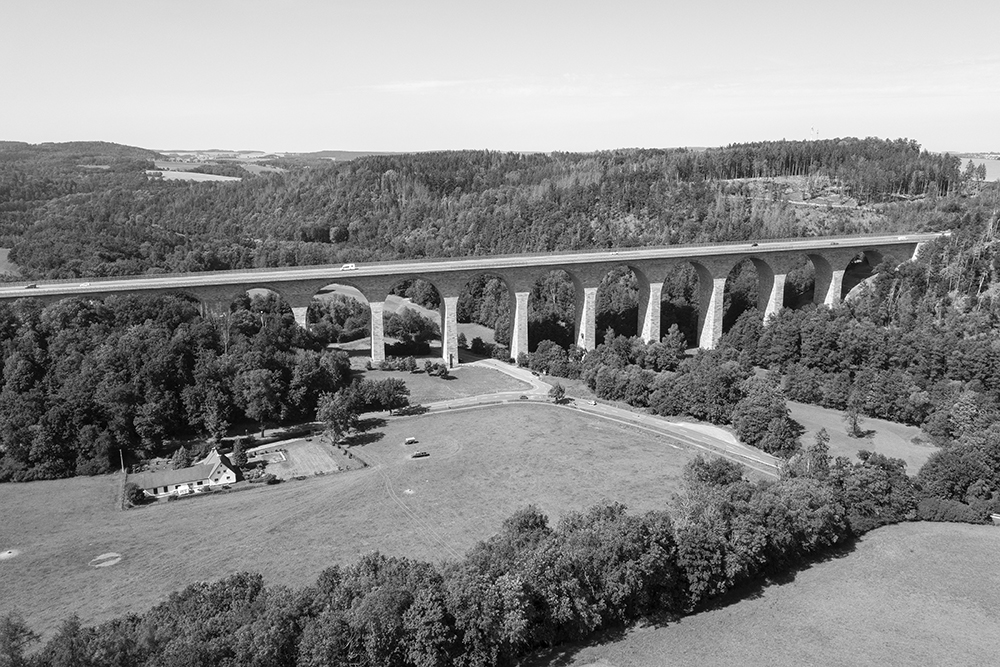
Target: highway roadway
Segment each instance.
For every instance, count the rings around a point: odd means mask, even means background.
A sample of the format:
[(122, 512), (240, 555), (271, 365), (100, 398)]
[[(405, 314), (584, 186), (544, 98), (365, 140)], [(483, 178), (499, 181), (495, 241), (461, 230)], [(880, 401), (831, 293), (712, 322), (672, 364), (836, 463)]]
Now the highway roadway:
[(328, 279), (331, 283), (356, 277), (499, 270), (514, 268), (565, 266), (599, 263), (622, 263), (641, 260), (676, 259), (731, 255), (757, 255), (763, 257), (771, 253), (808, 252), (841, 249), (863, 249), (930, 241), (943, 235), (938, 232), (894, 235), (802, 238), (771, 241), (627, 248), (611, 250), (416, 260), (393, 262), (277, 268), (106, 278), (81, 278), (76, 280), (42, 281), (35, 283), (13, 283), (0, 286), (0, 301), (31, 296), (73, 296), (120, 292), (158, 291), (194, 287), (264, 284), (279, 285), (283, 282), (320, 279)]

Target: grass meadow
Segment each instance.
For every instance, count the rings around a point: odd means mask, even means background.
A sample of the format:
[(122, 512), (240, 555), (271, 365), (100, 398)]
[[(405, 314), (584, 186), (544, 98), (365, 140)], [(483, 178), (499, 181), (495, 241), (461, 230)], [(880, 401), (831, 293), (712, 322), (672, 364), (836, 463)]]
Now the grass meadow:
[(800, 571), (761, 590), (745, 591), (742, 598), (672, 623), (640, 627), (586, 647), (575, 647), (535, 663), (568, 667), (643, 667), (657, 665), (734, 667), (824, 665), (996, 665), (1000, 645), (1000, 572), (995, 565), (1000, 547), (1000, 528), (959, 524), (909, 523), (877, 529), (856, 543), (852, 551)]
[[(494, 393), (525, 391), (531, 389), (530, 385), (495, 369), (478, 366), (461, 365), (451, 370), (452, 378), (444, 380), (421, 373), (411, 373), (400, 371), (360, 371), (363, 378), (377, 381), (389, 378), (402, 379), (410, 390), (410, 403), (414, 405), (473, 396), (488, 395)], [(424, 358), (420, 358), (417, 366), (422, 366)], [(434, 357), (435, 362), (440, 360)]]
[[(0, 614), (16, 608), (36, 631), (51, 632), (60, 620), (75, 612), (88, 624), (132, 611), (142, 611), (191, 582), (217, 579), (241, 570), (261, 571), (268, 583), (300, 586), (312, 583), (324, 568), (373, 550), (436, 562), (461, 556), (471, 545), (495, 532), (505, 517), (526, 504), (535, 503), (554, 520), (606, 498), (623, 502), (636, 511), (663, 507), (693, 452), (671, 448), (649, 433), (546, 404), (512, 404), (387, 419), (351, 450), (371, 467), (227, 494), (165, 502), (123, 512), (114, 508), (119, 479), (112, 476), (0, 485), (0, 550), (17, 549), (18, 557), (0, 561)], [(119, 564), (101, 569), (87, 563), (109, 551), (123, 555)], [(426, 459), (408, 458), (417, 448), (431, 453)], [(403, 445), (407, 436), (419, 439), (416, 445)]]
[(816, 432), (825, 427), (830, 437), (830, 456), (845, 456), (854, 461), (858, 451), (864, 449), (877, 452), (889, 457), (903, 459), (906, 463), (906, 473), (914, 477), (921, 467), (938, 448), (927, 441), (920, 428), (874, 418), (865, 417), (860, 429), (868, 431), (868, 438), (851, 438), (847, 433), (841, 412), (812, 405), (789, 401), (788, 404), (792, 418), (799, 422), (805, 430), (800, 440), (804, 448), (814, 442)]

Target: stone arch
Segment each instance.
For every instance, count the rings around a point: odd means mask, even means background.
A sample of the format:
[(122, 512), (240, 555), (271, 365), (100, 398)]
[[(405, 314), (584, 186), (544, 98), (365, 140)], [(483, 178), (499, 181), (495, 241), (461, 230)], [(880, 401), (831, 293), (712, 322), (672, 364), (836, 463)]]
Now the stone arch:
[[(562, 266), (553, 266), (546, 270), (536, 273), (530, 281), (530, 295), (526, 309), (528, 316), (525, 321), (527, 346), (532, 349), (542, 340), (548, 339), (564, 347), (574, 344), (579, 344), (580, 320), (580, 313), (585, 304), (584, 285), (579, 275)], [(529, 320), (535, 324), (529, 326)]]
[(305, 323), (315, 336), (329, 345), (336, 345), (350, 354), (356, 354), (364, 349), (362, 341), (368, 340), (368, 350), (370, 354), (372, 310), (371, 302), (361, 285), (348, 281), (336, 279), (322, 286), (312, 294), (305, 308)]
[(595, 309), (596, 331), (595, 343), (602, 342), (608, 329), (614, 329), (617, 335), (637, 336), (644, 332), (645, 311), (649, 301), (650, 281), (645, 272), (635, 264), (625, 262), (618, 264), (605, 266), (597, 288)]
[(771, 264), (760, 257), (749, 256), (738, 260), (726, 274), (724, 298), (722, 332), (728, 331), (739, 317), (745, 312), (756, 309), (764, 320), (770, 314), (768, 311), (775, 299), (775, 272)]
[[(840, 280), (834, 281), (837, 277), (834, 266), (824, 254), (807, 254), (808, 259), (812, 262), (814, 269), (814, 291), (813, 302), (818, 305), (832, 305), (835, 301), (839, 300)], [(843, 275), (841, 271), (840, 278)]]
[[(513, 284), (502, 272), (483, 270), (470, 275), (459, 291), (456, 303), (456, 325), (458, 333), (464, 336), (466, 348), (471, 349), (471, 342), (478, 337), (484, 344), (496, 344), (505, 346), (509, 350), (513, 350), (514, 326), (514, 319), (516, 308), (516, 296)], [(481, 354), (486, 351), (477, 349), (473, 352)]]
[(863, 283), (867, 282), (876, 275), (878, 266), (883, 263), (885, 257), (881, 251), (869, 248), (861, 251), (850, 261), (844, 269), (843, 279), (839, 296), (839, 300), (843, 300), (856, 288)]
[(234, 310), (234, 305), (244, 294), (251, 304), (260, 299), (268, 300), (269, 296), (276, 302), (275, 305), (279, 310), (279, 312), (285, 312), (286, 307), (288, 312), (292, 312), (291, 305), (285, 295), (284, 290), (271, 284), (265, 283), (256, 283), (252, 284), (239, 286), (235, 291), (229, 305), (230, 311)]
[[(445, 292), (438, 285), (435, 277), (417, 273), (395, 274), (387, 281), (381, 315), (382, 319), (381, 327), (383, 336), (390, 336), (391, 317), (401, 318), (417, 316), (430, 322), (437, 326), (436, 334), (441, 343), (442, 355), (447, 361), (448, 349), (447, 340), (449, 336), (454, 339), (457, 346), (457, 334), (448, 324), (445, 309)], [(423, 283), (433, 290), (434, 298), (438, 305), (437, 315), (432, 315), (432, 309), (418, 303), (406, 302), (411, 297), (399, 296), (393, 292), (400, 285), (408, 282), (412, 284)], [(400, 343), (418, 346), (427, 343), (430, 352), (432, 338), (425, 338), (431, 333), (427, 330), (411, 329), (415, 338), (411, 340), (400, 340)], [(372, 315), (372, 330), (378, 329), (377, 316), (373, 308)], [(373, 358), (375, 358), (375, 349), (376, 343), (373, 335)], [(408, 309), (412, 313), (405, 313)], [(452, 351), (451, 356), (456, 356)], [(453, 360), (457, 362), (457, 357)]]
[(197, 306), (202, 317), (206, 316), (212, 312), (208, 305), (208, 301), (205, 296), (193, 290), (189, 290), (182, 288), (163, 290), (148, 293), (163, 296), (175, 296), (186, 300)]
[[(697, 348), (701, 329), (701, 316), (699, 285), (710, 279), (711, 274), (705, 266), (696, 261), (681, 259), (667, 263), (666, 268), (658, 268), (656, 275), (660, 282), (659, 294), (654, 296), (659, 302), (659, 312), (657, 316), (659, 324), (658, 336), (663, 336), (674, 324), (680, 330), (689, 346)], [(703, 273), (699, 276), (699, 266)], [(706, 278), (704, 272), (709, 273)]]
[(772, 315), (782, 308), (797, 309), (816, 302), (822, 303), (823, 295), (819, 286), (821, 276), (830, 274), (830, 263), (821, 255), (810, 253), (801, 253), (786, 255), (778, 264), (780, 268), (776, 268), (775, 280), (780, 280), (782, 284), (774, 286), (773, 304), (765, 311), (764, 318), (765, 322)]

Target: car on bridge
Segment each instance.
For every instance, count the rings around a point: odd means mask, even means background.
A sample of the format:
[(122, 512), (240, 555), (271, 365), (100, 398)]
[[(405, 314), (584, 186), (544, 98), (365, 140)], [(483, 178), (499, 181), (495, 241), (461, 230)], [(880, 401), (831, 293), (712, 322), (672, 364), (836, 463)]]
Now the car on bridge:
[(357, 266), (353, 263), (346, 263), (341, 266), (341, 271), (356, 270)]

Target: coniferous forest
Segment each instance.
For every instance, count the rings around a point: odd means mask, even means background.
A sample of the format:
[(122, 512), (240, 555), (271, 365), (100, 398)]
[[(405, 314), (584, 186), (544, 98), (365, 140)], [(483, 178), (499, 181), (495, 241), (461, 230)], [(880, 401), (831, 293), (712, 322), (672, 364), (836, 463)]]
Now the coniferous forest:
[[(778, 482), (750, 482), (727, 460), (696, 460), (686, 471), (684, 491), (661, 511), (635, 517), (614, 503), (590, 508), (553, 525), (533, 507), (519, 513), (459, 561), (435, 565), (376, 554), (323, 572), (314, 586), (298, 590), (265, 586), (259, 575), (241, 574), (216, 583), (194, 585), (147, 612), (89, 628), (72, 618), (30, 657), (33, 633), (13, 615), (0, 619), (0, 656), (10, 664), (197, 665), (504, 665), (531, 653), (651, 614), (679, 617), (743, 584), (788, 567), (880, 525), (914, 519), (983, 522), (1000, 508), (1000, 298), (1000, 190), (950, 156), (924, 153), (915, 142), (849, 138), (814, 142), (768, 142), (705, 150), (625, 150), (586, 154), (437, 153), (368, 157), (344, 163), (272, 162), (283, 170), (230, 183), (187, 183), (149, 178), (157, 154), (112, 144), (0, 144), (0, 239), (27, 278), (42, 279), (755, 239), (854, 233), (951, 230), (909, 263), (886, 262), (857, 294), (839, 306), (787, 308), (765, 325), (738, 277), (728, 299), (745, 304), (715, 351), (688, 356), (693, 285), (682, 276), (665, 311), (664, 338), (648, 345), (629, 335), (635, 312), (627, 274), (615, 275), (601, 303), (602, 344), (588, 354), (570, 345), (565, 332), (572, 300), (558, 280), (536, 286), (531, 353), (517, 361), (543, 373), (583, 379), (597, 395), (667, 415), (683, 414), (732, 427), (742, 439), (787, 461)], [(350, 381), (347, 359), (324, 344), (364, 332), (359, 313), (344, 304), (327, 306), (309, 333), (296, 327), (287, 306), (274, 299), (235, 297), (229, 317), (203, 320), (193, 305), (176, 297), (68, 300), (45, 307), (29, 299), (1, 305), (0, 480), (24, 480), (103, 472), (120, 449), (139, 452), (183, 431), (217, 434), (236, 419), (287, 421), (315, 417), (321, 396), (344, 391)], [(802, 444), (787, 411), (786, 398), (917, 425), (939, 449), (914, 478), (900, 461), (864, 451), (857, 461), (830, 457), (823, 437)], [(459, 304), (464, 319), (504, 328), (499, 287), (484, 277)], [(784, 186), (792, 179), (811, 194), (835, 195), (843, 205), (794, 205)]]

